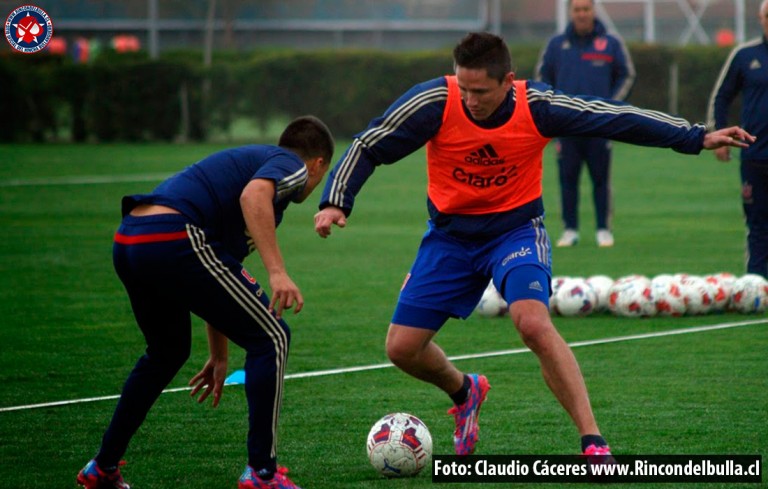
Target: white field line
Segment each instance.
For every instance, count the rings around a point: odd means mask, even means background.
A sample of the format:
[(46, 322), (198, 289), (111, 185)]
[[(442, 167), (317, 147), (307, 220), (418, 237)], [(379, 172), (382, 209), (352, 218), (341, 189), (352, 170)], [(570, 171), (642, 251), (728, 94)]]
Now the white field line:
[(168, 173), (149, 173), (147, 174), (109, 175), (94, 175), (72, 176), (53, 177), (20, 179), (13, 179), (0, 181), (0, 187), (44, 186), (69, 185), (103, 184), (133, 182), (148, 182), (161, 181), (171, 175)]
[[(768, 318), (718, 324), (631, 335), (573, 342), (569, 344), (572, 348), (622, 342), (696, 333), (747, 326), (768, 323)], [(352, 367), (312, 371), (285, 375), (285, 380), (325, 376), (381, 369), (392, 367), (391, 363), (376, 364)], [(0, 408), (0, 412), (4, 412), (61, 406), (109, 400), (119, 399), (120, 395), (113, 395), (17, 406), (13, 406)], [(527, 348), (512, 349), (481, 353), (452, 356), (448, 358), (453, 361), (511, 355), (529, 352)], [(163, 390), (163, 393), (190, 391), (192, 387), (180, 387)]]

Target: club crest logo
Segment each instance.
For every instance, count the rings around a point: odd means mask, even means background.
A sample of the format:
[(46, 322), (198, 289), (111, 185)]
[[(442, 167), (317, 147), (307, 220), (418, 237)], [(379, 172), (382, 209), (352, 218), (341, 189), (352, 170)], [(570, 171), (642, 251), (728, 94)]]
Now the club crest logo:
[(748, 182), (743, 182), (742, 187), (742, 198), (743, 202), (749, 204), (753, 203), (753, 189), (752, 185)]
[(244, 268), (241, 269), (241, 274), (248, 282), (252, 284), (256, 284), (256, 279), (251, 276), (248, 271)]
[(593, 44), (596, 50), (599, 51), (604, 51), (607, 47), (608, 42), (606, 38), (602, 37), (600, 37), (595, 39)]
[(5, 23), (5, 36), (10, 45), (17, 51), (24, 53), (34, 53), (42, 50), (50, 42), (53, 32), (53, 27), (51, 19), (46, 12), (37, 6), (29, 5), (24, 5), (17, 8), (10, 13)]

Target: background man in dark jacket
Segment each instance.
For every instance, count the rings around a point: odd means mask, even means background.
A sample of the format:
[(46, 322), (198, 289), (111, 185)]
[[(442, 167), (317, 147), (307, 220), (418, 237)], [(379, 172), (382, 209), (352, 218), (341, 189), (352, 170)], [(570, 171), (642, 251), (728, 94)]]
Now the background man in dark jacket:
[[(768, 277), (768, 0), (763, 0), (757, 16), (763, 29), (763, 35), (735, 47), (725, 62), (712, 93), (709, 108), (709, 124), (715, 128), (726, 127), (729, 107), (740, 93), (742, 98), (741, 123), (746, 130), (758, 137), (756, 144), (741, 152), (742, 203), (748, 229), (747, 248), (747, 272)], [(729, 148), (721, 148), (715, 151), (716, 157), (722, 161), (730, 160)]]
[[(570, 22), (564, 32), (551, 38), (541, 55), (536, 71), (538, 79), (566, 93), (577, 95), (592, 95), (619, 100), (625, 100), (635, 80), (635, 70), (629, 53), (620, 37), (608, 33), (604, 25), (595, 17), (593, 0), (569, 0)], [(578, 204), (579, 198), (579, 185), (582, 163), (586, 161), (593, 186), (593, 197), (596, 216), (596, 239), (599, 246), (613, 246), (614, 240), (610, 227), (611, 199), (610, 177), (611, 145), (609, 140), (597, 138), (570, 137), (559, 139), (557, 148), (561, 193), (562, 214), (565, 230), (556, 246), (574, 246), (579, 240)]]

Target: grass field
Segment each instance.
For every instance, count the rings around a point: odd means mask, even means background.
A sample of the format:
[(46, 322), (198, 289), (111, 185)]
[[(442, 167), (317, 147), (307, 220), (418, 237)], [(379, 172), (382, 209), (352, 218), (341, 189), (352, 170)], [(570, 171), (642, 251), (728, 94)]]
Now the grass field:
[[(74, 488), (76, 471), (95, 453), (116, 401), (112, 399), (53, 407), (8, 410), (16, 406), (116, 395), (144, 344), (111, 263), (111, 239), (118, 222), (121, 195), (149, 191), (163, 177), (223, 146), (207, 145), (46, 145), (42, 146), (0, 146), (0, 380), (0, 489)], [(574, 347), (589, 388), (596, 416), (616, 454), (768, 454), (768, 326), (760, 323), (731, 328)], [(417, 154), (393, 166), (380, 168), (361, 193), (347, 228), (322, 241), (312, 231), (319, 191), (305, 205), (290, 207), (278, 234), (291, 275), (302, 289), (306, 303), (303, 313), (287, 316), (294, 332), (288, 374), (387, 363), (382, 342), (398, 292), (426, 225), (424, 154)], [(582, 186), (582, 242), (575, 249), (553, 249), (555, 275), (694, 273), (728, 272), (743, 275), (744, 229), (740, 206), (737, 163), (718, 164), (710, 153), (694, 158), (663, 150), (617, 145), (614, 152), (615, 248), (599, 250), (594, 243), (594, 221), (586, 174)], [(280, 434), (280, 462), (291, 468), (291, 477), (304, 488), (418, 488), (432, 486), (428, 470), (410, 480), (382, 480), (371, 470), (365, 455), (365, 437), (371, 424), (388, 411), (409, 411), (422, 418), (431, 429), (437, 454), (450, 454), (452, 423), (447, 396), (391, 367), (287, 380)], [(220, 408), (193, 403), (186, 391), (163, 394), (129, 448), (123, 473), (133, 488), (233, 488), (245, 462), (246, 406), (242, 387), (227, 387)], [(460, 369), (486, 373), (493, 387), (484, 409), (478, 454), (569, 454), (578, 450), (578, 434), (545, 386), (533, 354), (523, 353), (457, 360)], [(727, 314), (696, 317), (633, 319), (600, 316), (554, 319), (567, 342), (587, 341), (766, 318)], [(470, 355), (522, 347), (509, 319), (472, 318), (448, 323), (437, 339), (449, 355)], [(545, 156), (546, 223), (553, 239), (561, 232), (554, 159), (550, 148)], [(207, 359), (204, 327), (196, 320), (192, 357), (170, 387), (182, 387)], [(229, 368), (241, 369), (243, 353), (233, 346)], [(264, 279), (257, 256), (246, 261), (253, 275)], [(637, 484), (645, 489), (670, 485)]]

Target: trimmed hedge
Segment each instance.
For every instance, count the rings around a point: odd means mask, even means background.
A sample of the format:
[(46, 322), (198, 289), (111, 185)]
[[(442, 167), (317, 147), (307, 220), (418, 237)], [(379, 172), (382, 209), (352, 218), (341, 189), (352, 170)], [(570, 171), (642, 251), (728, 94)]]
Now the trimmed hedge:
[[(346, 138), (364, 129), (371, 119), (379, 115), (399, 96), (416, 83), (452, 72), (451, 51), (447, 50), (406, 53), (346, 50), (298, 51), (282, 50), (247, 54), (218, 53), (212, 67), (206, 69), (202, 65), (200, 52), (171, 52), (156, 60), (149, 60), (145, 53), (126, 56), (108, 53), (92, 64), (76, 65), (69, 58), (47, 55), (19, 55), (10, 53), (0, 57), (0, 108), (6, 116), (0, 123), (0, 141), (50, 141), (62, 137), (75, 141), (170, 141), (180, 136), (191, 140), (205, 140), (212, 130), (228, 131), (233, 121), (244, 118), (264, 127), (276, 117), (293, 117), (310, 112), (325, 120), (338, 138)], [(693, 122), (704, 121), (709, 95), (730, 49), (713, 47), (676, 48), (663, 46), (631, 45), (630, 50), (639, 76), (628, 101), (641, 107), (669, 111), (670, 66), (675, 62), (679, 68), (679, 115)], [(542, 46), (510, 46), (517, 78), (531, 78)]]

